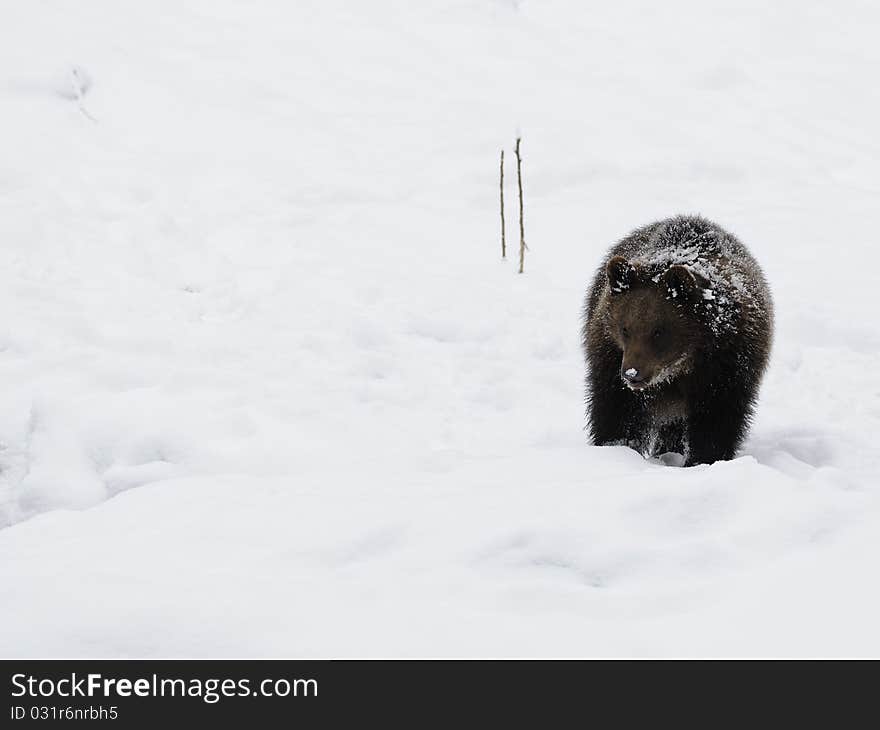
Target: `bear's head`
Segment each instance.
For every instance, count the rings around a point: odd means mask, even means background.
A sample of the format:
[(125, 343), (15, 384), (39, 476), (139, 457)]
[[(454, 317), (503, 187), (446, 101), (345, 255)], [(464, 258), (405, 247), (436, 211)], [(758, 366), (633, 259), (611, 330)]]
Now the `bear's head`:
[(699, 283), (693, 272), (683, 265), (672, 265), (658, 273), (644, 271), (621, 256), (615, 256), (608, 261), (606, 269), (609, 297), (607, 325), (609, 335), (621, 352), (620, 377), (630, 389), (639, 391), (663, 385), (690, 371), (701, 339), (701, 329), (689, 303), (699, 296)]

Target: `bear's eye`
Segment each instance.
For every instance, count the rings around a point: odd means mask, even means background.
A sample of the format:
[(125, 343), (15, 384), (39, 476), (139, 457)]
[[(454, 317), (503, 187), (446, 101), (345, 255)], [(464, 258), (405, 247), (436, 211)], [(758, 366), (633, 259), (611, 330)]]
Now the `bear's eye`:
[(622, 333), (623, 337), (628, 337), (629, 333), (627, 326), (622, 328)]
[(652, 335), (654, 339), (658, 339), (662, 337), (664, 333), (663, 329), (661, 328), (655, 328), (653, 331)]

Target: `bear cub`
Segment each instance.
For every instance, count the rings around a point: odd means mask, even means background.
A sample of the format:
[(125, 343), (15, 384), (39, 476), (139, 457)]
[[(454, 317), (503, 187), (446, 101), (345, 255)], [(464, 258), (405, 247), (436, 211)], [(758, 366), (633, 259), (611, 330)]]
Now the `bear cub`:
[(697, 216), (678, 216), (639, 228), (611, 248), (595, 276), (586, 298), (582, 338), (587, 366), (586, 381), (589, 429), (595, 445), (624, 444), (648, 457), (671, 452), (683, 455), (686, 466), (733, 458), (746, 433), (771, 348), (773, 327), (773, 307), (770, 292), (760, 267), (742, 243), (714, 223)]

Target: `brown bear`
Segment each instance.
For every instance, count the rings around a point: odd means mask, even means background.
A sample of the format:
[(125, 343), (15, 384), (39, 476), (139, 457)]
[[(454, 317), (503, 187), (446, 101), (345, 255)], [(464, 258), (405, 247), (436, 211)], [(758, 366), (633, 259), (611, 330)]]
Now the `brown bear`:
[(682, 455), (686, 466), (733, 458), (747, 431), (772, 343), (773, 311), (771, 295), (761, 269), (743, 244), (716, 224), (697, 216), (677, 216), (639, 228), (611, 248), (596, 274), (586, 298), (582, 338), (587, 366), (586, 382), (589, 428), (594, 445), (625, 444), (648, 457), (672, 452)]

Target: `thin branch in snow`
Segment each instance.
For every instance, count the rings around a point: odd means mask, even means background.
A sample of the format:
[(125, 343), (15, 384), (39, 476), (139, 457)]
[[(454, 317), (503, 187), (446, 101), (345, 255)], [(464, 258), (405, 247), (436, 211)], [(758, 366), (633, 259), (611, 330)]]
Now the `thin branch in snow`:
[(87, 110), (84, 104), (84, 96), (91, 84), (88, 74), (75, 66), (70, 70), (70, 80), (74, 98), (76, 99), (78, 107), (82, 114), (92, 122), (97, 123), (98, 120)]
[(501, 236), (502, 258), (506, 258), (506, 242), (505, 227), (504, 204), (504, 151), (502, 148), (500, 158), (500, 203), (501, 225)]
[(520, 238), (520, 259), (519, 274), (523, 273), (524, 269), (524, 254), (527, 247), (525, 242), (524, 231), (523, 199), (520, 148), (521, 138), (517, 136), (515, 150), (517, 161), (518, 193), (519, 191), (519, 216)]

